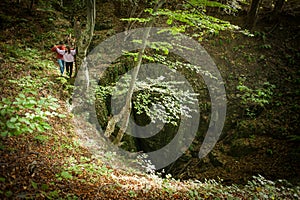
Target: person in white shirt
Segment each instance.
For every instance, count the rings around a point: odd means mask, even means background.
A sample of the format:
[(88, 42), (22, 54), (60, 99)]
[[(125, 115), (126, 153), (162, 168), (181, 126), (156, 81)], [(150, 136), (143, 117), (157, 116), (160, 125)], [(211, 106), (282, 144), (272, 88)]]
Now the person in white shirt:
[(66, 67), (67, 74), (71, 79), (72, 75), (73, 65), (74, 61), (74, 57), (76, 53), (76, 50), (75, 49), (71, 49), (68, 45), (66, 48), (66, 50), (61, 50), (57, 48), (57, 52), (62, 55), (63, 55), (63, 59), (65, 63)]

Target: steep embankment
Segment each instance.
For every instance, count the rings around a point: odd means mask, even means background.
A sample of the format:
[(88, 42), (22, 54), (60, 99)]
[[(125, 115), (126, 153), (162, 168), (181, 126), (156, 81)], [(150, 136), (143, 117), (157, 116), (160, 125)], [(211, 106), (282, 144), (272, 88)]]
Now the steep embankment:
[[(1, 129), (0, 152), (0, 195), (1, 199), (123, 199), (172, 199), (227, 198), (248, 199), (255, 196), (259, 198), (299, 198), (299, 189), (291, 189), (283, 182), (276, 183), (266, 180), (262, 177), (257, 177), (246, 186), (226, 186), (214, 181), (201, 182), (193, 180), (182, 182), (169, 178), (163, 179), (155, 175), (142, 173), (130, 168), (126, 170), (120, 168), (120, 161), (118, 155), (108, 151), (98, 152), (98, 158), (81, 145), (87, 135), (76, 135), (80, 130), (75, 130), (74, 116), (69, 113), (68, 102), (72, 88), (67, 78), (59, 76), (58, 68), (53, 55), (49, 50), (50, 45), (60, 40), (66, 32), (70, 30), (69, 23), (64, 19), (63, 14), (52, 9), (50, 5), (45, 5), (37, 8), (30, 13), (21, 5), (17, 6), (12, 3), (0, 2), (0, 8), (1, 25), (0, 78), (1, 110), (0, 115)], [(82, 123), (82, 132), (92, 132), (94, 128)]]
[[(213, 58), (221, 73), (225, 83), (227, 99), (227, 114), (222, 136), (213, 151), (204, 160), (199, 160), (198, 155), (210, 117), (210, 103), (204, 100), (201, 103), (201, 121), (197, 137), (186, 153), (175, 163), (166, 168), (167, 172), (178, 178), (183, 179), (195, 178), (203, 181), (207, 178), (214, 178), (218, 177), (228, 184), (234, 183), (245, 184), (254, 175), (261, 174), (271, 180), (286, 179), (295, 183), (299, 183), (299, 157), (300, 153), (299, 144), (299, 124), (299, 70), (297, 64), (299, 60), (299, 23), (293, 13), (285, 12), (280, 16), (280, 21), (273, 21), (262, 9), (260, 18), (252, 36), (247, 36), (236, 31), (224, 31), (212, 36), (206, 35), (201, 43)], [(127, 27), (135, 28), (142, 26), (137, 23), (126, 23), (120, 24), (119, 18), (125, 17), (129, 15), (119, 10), (125, 11), (126, 7), (119, 8), (110, 2), (99, 5), (100, 11), (96, 25), (97, 29), (92, 45), (96, 46), (112, 34), (123, 31)], [(162, 134), (145, 140), (139, 139), (136, 146), (131, 138), (125, 141), (129, 144), (123, 148), (132, 150), (151, 151), (161, 148), (165, 143), (175, 132), (169, 129)], [(115, 81), (125, 69), (124, 65), (131, 65), (122, 63), (115, 63), (105, 81)], [(101, 124), (105, 129), (110, 103), (106, 106), (102, 103), (97, 112), (101, 118)], [(245, 21), (243, 16), (238, 17), (223, 15), (229, 20), (236, 24), (243, 26)], [(156, 26), (164, 26), (165, 17), (155, 23)], [(137, 13), (141, 12), (143, 8), (139, 7)], [(102, 25), (103, 20), (108, 26)], [(212, 9), (212, 14), (217, 10)], [(192, 31), (186, 33), (192, 35)]]

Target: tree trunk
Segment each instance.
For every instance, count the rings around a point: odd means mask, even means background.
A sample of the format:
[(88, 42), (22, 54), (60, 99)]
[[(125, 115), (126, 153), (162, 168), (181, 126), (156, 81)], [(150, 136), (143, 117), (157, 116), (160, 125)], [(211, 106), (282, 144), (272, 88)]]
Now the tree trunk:
[(246, 24), (246, 28), (250, 30), (254, 27), (256, 23), (258, 10), (259, 6), (260, 0), (252, 0), (250, 9), (247, 16)]
[(76, 61), (75, 78), (78, 72), (79, 68), (79, 67), (86, 56), (87, 55), (87, 51), (90, 45), (93, 36), (95, 24), (96, 14), (96, 0), (86, 0), (85, 2), (87, 6), (87, 22), (85, 30), (81, 30), (81, 25), (80, 21), (76, 21), (74, 26), (74, 30), (77, 43), (77, 54)]
[[(120, 146), (123, 136), (128, 126), (129, 119), (131, 112), (131, 105), (132, 97), (136, 80), (142, 61), (142, 57), (144, 53), (147, 43), (147, 39), (149, 35), (153, 21), (154, 20), (151, 20), (149, 25), (148, 22), (145, 27), (148, 27), (143, 37), (143, 43), (142, 47), (139, 51), (138, 56), (138, 60), (136, 66), (133, 70), (129, 88), (127, 93), (125, 106), (124, 106), (119, 114), (113, 116), (109, 121), (106, 129), (104, 134), (107, 138), (108, 137), (113, 133), (116, 123), (120, 122), (121, 120), (121, 126), (117, 135), (114, 141), (113, 142), (115, 145)], [(156, 6), (152, 12), (156, 12), (165, 2), (165, 0), (161, 0)]]

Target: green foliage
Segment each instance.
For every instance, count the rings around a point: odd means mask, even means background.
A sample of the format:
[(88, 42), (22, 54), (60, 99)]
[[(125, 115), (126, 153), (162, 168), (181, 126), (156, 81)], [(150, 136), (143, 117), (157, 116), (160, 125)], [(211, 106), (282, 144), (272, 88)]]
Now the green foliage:
[[(154, 122), (159, 120), (165, 123), (172, 124), (176, 126), (180, 115), (183, 115), (187, 117), (191, 117), (190, 112), (195, 112), (188, 107), (180, 106), (182, 104), (189, 104), (193, 105), (197, 100), (197, 94), (189, 91), (184, 91), (180, 89), (180, 85), (184, 83), (180, 82), (172, 81), (163, 81), (165, 77), (162, 76), (155, 79), (148, 78), (145, 80), (137, 80), (134, 91), (136, 91), (134, 95), (133, 102), (134, 108), (137, 112), (137, 114), (145, 113)], [(113, 86), (100, 86), (96, 93), (98, 97), (105, 98), (111, 95), (115, 91)], [(129, 86), (129, 81), (125, 81), (122, 86), (119, 81), (120, 86), (117, 91), (117, 95), (125, 95)], [(125, 80), (129, 80), (129, 76), (125, 75), (124, 74)]]
[[(138, 53), (128, 52), (124, 53), (125, 56), (129, 56), (133, 57), (134, 61), (137, 61), (138, 59)], [(143, 59), (148, 60), (153, 62), (154, 60), (152, 56), (149, 56), (145, 54), (143, 55), (142, 56)]]
[(202, 8), (204, 11), (206, 7), (211, 7), (222, 8), (231, 10), (236, 11), (236, 9), (230, 7), (230, 6), (220, 3), (216, 1), (200, 0), (190, 0), (188, 1), (190, 4), (185, 5), (189, 7), (189, 5), (190, 5)]
[(49, 186), (46, 184), (42, 184), (40, 188), (45, 191), (46, 190), (48, 190)]
[[(101, 177), (102, 176), (109, 176), (112, 172), (113, 170), (108, 168), (104, 165), (101, 164), (99, 160), (81, 156), (79, 160), (77, 160), (73, 157), (70, 157), (66, 162), (65, 167), (63, 172), (57, 175), (58, 178), (62, 178), (69, 179), (73, 178), (82, 177), (83, 172), (85, 176), (84, 178), (84, 182), (85, 181), (89, 179), (93, 182), (97, 182)], [(74, 176), (71, 175), (73, 174)]]
[(62, 171), (61, 173), (57, 174), (56, 175), (57, 179), (60, 181), (64, 179), (73, 179), (72, 173), (71, 175), (68, 171)]
[(48, 141), (49, 139), (49, 137), (45, 135), (39, 135), (41, 134), (37, 135), (33, 138), (36, 140), (41, 143), (44, 143)]
[(252, 193), (253, 194), (253, 198), (258, 199), (281, 199), (282, 197), (286, 197), (285, 198), (289, 196), (294, 198), (297, 199), (299, 198), (299, 191), (286, 187), (287, 182), (283, 180), (279, 180), (281, 187), (277, 187), (275, 182), (265, 179), (263, 176), (259, 175), (257, 176), (253, 176), (253, 180), (249, 181), (248, 182), (246, 189)]
[(38, 184), (36, 182), (32, 181), (31, 180), (31, 184), (34, 189), (38, 189)]
[[(143, 11), (150, 13), (154, 18), (157, 17), (162, 18), (162, 16), (167, 16), (166, 23), (168, 25), (167, 29), (174, 34), (190, 31), (192, 28), (194, 33), (192, 36), (201, 40), (205, 37), (212, 34), (215, 35), (219, 34), (220, 31), (225, 30), (236, 30), (239, 28), (233, 25), (228, 22), (205, 14), (206, 10), (206, 7), (211, 7), (224, 9), (228, 12), (236, 12), (238, 7), (237, 4), (231, 5), (227, 5), (220, 3), (216, 1), (198, 0), (190, 0), (186, 3), (185, 3), (182, 9), (178, 9), (174, 11), (167, 9), (160, 9), (154, 13), (153, 8), (148, 8)], [(146, 23), (152, 18), (126, 18), (121, 21), (133, 21), (141, 23)]]
[(131, 190), (129, 190), (128, 193), (131, 198), (137, 197), (137, 193), (136, 195), (135, 191)]
[(287, 182), (283, 180), (280, 180), (276, 183), (272, 181), (265, 179), (263, 176), (259, 175), (257, 176), (253, 176), (253, 178), (250, 182), (249, 180), (247, 185), (243, 187), (234, 185), (229, 186), (225, 186), (220, 182), (213, 180), (207, 180), (203, 183), (197, 182), (189, 182), (190, 185), (188, 194), (190, 199), (298, 199), (300, 194), (299, 191), (299, 187), (293, 187)]
[(276, 86), (267, 82), (263, 83), (263, 87), (258, 89), (251, 89), (244, 84), (244, 83), (246, 79), (244, 78), (240, 78), (239, 80), (239, 84), (237, 87), (237, 88), (241, 93), (242, 104), (248, 105), (250, 104), (259, 106), (263, 107), (268, 104), (269, 104), (271, 99), (273, 95), (273, 90), (274, 90)]
[(152, 19), (148, 18), (123, 18), (125, 19), (121, 19), (121, 21), (136, 21), (140, 23), (145, 23), (150, 21)]
[[(187, 91), (181, 91), (176, 89), (180, 83), (169, 81), (159, 80), (159, 78), (155, 80), (149, 79), (145, 81), (137, 81), (135, 90), (144, 92), (136, 92), (134, 97), (133, 105), (138, 114), (144, 113), (154, 121), (158, 120), (175, 125), (177, 124), (180, 114), (183, 114), (189, 118), (191, 110), (187, 107), (183, 108), (180, 106), (183, 102), (191, 104), (195, 102), (197, 94), (193, 94)], [(192, 35), (200, 40), (205, 36), (211, 34), (217, 34), (222, 30), (235, 30), (239, 28), (230, 24), (230, 23), (208, 15), (203, 12), (189, 8), (185, 10), (178, 10), (174, 11), (167, 9), (160, 9), (154, 13), (152, 9), (145, 9), (145, 12), (150, 13), (153, 17), (160, 16), (166, 16), (167, 18), (166, 24), (169, 26), (164, 31), (169, 31), (173, 34), (184, 32), (188, 29), (194, 29), (192, 31), (198, 33)], [(171, 61), (164, 55), (168, 55), (170, 50), (172, 49), (172, 45), (166, 42), (162, 41), (160, 42), (152, 42), (148, 44), (150, 48), (154, 50), (154, 54), (143, 54), (142, 58), (151, 62), (160, 63), (165, 65), (172, 69), (187, 69), (213, 78), (210, 73), (201, 69), (201, 67), (178, 61)], [(228, 8), (228, 7), (217, 2), (205, 1), (192, 1), (189, 3), (196, 7), (202, 5), (216, 7)], [(98, 93), (102, 95), (103, 98), (109, 96), (107, 92), (112, 92), (112, 86), (101, 87)], [(133, 57), (134, 61), (137, 61), (138, 57), (138, 53), (134, 52), (125, 52), (124, 55)], [(144, 18), (132, 18), (128, 19), (129, 22), (134, 20), (143, 23), (149, 20)], [(127, 81), (123, 89), (127, 88), (129, 83)], [(120, 94), (127, 92), (125, 91), (117, 91)], [(189, 50), (182, 47), (183, 51)], [(140, 43), (143, 41), (133, 41)], [(165, 77), (159, 77), (163, 79)]]
[[(135, 91), (133, 101), (133, 105), (138, 114), (144, 113), (154, 122), (158, 120), (170, 124), (176, 125), (179, 119), (181, 114), (190, 117), (190, 113), (194, 111), (187, 106), (180, 106), (184, 103), (189, 104), (194, 104), (197, 99), (197, 94), (187, 91), (179, 90), (181, 83), (174, 81), (167, 81), (163, 79), (166, 77), (161, 77), (154, 79), (138, 80), (135, 84)], [(223, 30), (236, 30), (239, 28), (227, 22), (205, 14), (205, 6), (228, 9), (232, 8), (228, 6), (214, 1), (192, 0), (187, 3), (193, 7), (187, 6), (180, 10), (159, 9), (155, 11), (151, 8), (145, 9), (144, 11), (150, 14), (154, 19), (157, 17), (166, 19), (166, 24), (167, 26), (164, 31), (168, 31), (175, 35), (182, 32), (189, 33), (194, 31), (193, 37), (201, 40), (205, 37), (211, 35), (216, 35)], [(148, 42), (149, 48), (153, 50), (153, 51), (142, 54), (142, 58), (151, 62), (164, 64), (171, 69), (187, 69), (213, 78), (209, 72), (202, 70), (200, 66), (195, 66), (175, 60), (171, 61), (167, 58), (173, 45), (164, 41), (160, 41), (158, 42)], [(113, 83), (109, 86), (102, 87), (96, 91), (97, 95), (103, 99), (109, 97), (113, 91)], [(141, 23), (147, 23), (151, 18), (147, 18), (137, 18), (121, 19), (124, 21), (135, 21)], [(126, 94), (126, 89), (129, 85), (129, 81), (124, 83), (123, 88), (118, 88), (118, 95), (122, 95)], [(138, 53), (134, 52), (124, 52), (124, 55), (133, 57), (134, 62), (138, 60)], [(183, 51), (190, 50), (183, 46), (181, 47)], [(195, 9), (195, 7), (200, 7), (204, 9)], [(141, 40), (132, 42), (141, 43)]]
[(194, 104), (197, 100), (197, 94), (189, 91), (184, 91), (180, 89), (181, 82), (171, 81), (163, 81), (164, 77), (160, 77), (156, 79), (147, 78), (147, 80), (142, 81), (138, 81), (136, 84), (136, 90), (143, 92), (138, 92), (134, 101), (134, 107), (137, 111), (137, 114), (146, 113), (147, 116), (150, 117), (152, 122), (154, 122), (158, 120), (164, 123), (172, 124), (177, 126), (177, 120), (179, 120), (179, 116), (183, 115), (187, 117), (191, 117), (190, 113), (194, 111), (189, 108), (190, 107), (181, 106), (182, 103), (189, 104)]
[(99, 99), (99, 98), (104, 99), (105, 99), (110, 95), (111, 95), (114, 90), (114, 89), (113, 85), (107, 86), (101, 86), (101, 85), (95, 89), (96, 98)]
[(0, 103), (1, 113), (0, 111), (1, 136), (8, 136), (19, 135), (23, 133), (28, 133), (26, 132), (32, 133), (35, 131), (39, 132), (43, 132), (51, 128), (49, 124), (45, 121), (48, 119), (48, 116), (58, 116), (59, 114), (55, 112), (51, 112), (47, 111), (49, 105), (53, 111), (57, 109), (58, 105), (53, 102), (58, 100), (50, 97), (45, 98), (43, 97), (40, 99), (36, 99), (33, 97), (27, 97), (22, 93), (18, 95), (15, 101), (10, 101), (12, 100), (3, 97)]
[(267, 34), (264, 32), (255, 31), (254, 33), (254, 37), (255, 36), (260, 38), (265, 42), (267, 38)]
[(57, 77), (56, 79), (61, 87), (66, 91), (67, 91), (71, 94), (73, 91), (75, 87), (74, 88), (74, 84), (73, 86), (66, 77), (60, 76), (62, 77)]
[(13, 192), (9, 190), (10, 191), (7, 191), (4, 193), (7, 198), (12, 197), (13, 193)]
[(154, 15), (152, 9), (146, 9), (145, 11), (155, 16), (166, 16), (167, 18), (166, 24), (171, 28), (167, 28), (174, 34), (184, 32), (189, 29), (193, 29), (194, 34), (192, 36), (201, 40), (205, 37), (209, 35), (218, 35), (220, 31), (225, 30), (236, 30), (239, 28), (233, 25), (226, 21), (207, 15), (203, 12), (196, 10), (190, 10), (192, 9), (184, 10), (177, 10), (173, 11), (168, 9), (161, 9), (157, 11)]
[[(58, 197), (62, 196), (60, 195), (61, 191), (59, 190), (48, 191), (49, 189), (49, 185), (47, 184), (31, 181), (31, 185), (35, 191), (35, 197), (38, 198), (38, 197), (50, 199), (62, 199)], [(55, 175), (57, 176), (59, 180), (68, 179), (69, 179), (71, 175), (63, 171), (64, 172), (60, 172), (62, 173)], [(68, 194), (66, 199), (78, 199), (76, 196)], [(53, 184), (52, 182), (51, 184)], [(24, 197), (26, 197), (25, 195)]]
[(260, 48), (265, 49), (271, 49), (273, 47), (269, 44), (262, 44), (260, 47)]
[(30, 76), (26, 76), (16, 80), (8, 80), (10, 83), (15, 84), (17, 88), (16, 89), (18, 88), (22, 90), (22, 93), (27, 94), (33, 95), (34, 96), (38, 96), (38, 95), (37, 91), (43, 89), (46, 85), (49, 86), (49, 84), (52, 85), (51, 82), (49, 83), (47, 78), (43, 78), (35, 79), (34, 77)]
[(291, 135), (289, 136), (288, 137), (290, 141), (300, 142), (300, 136), (298, 135)]
[(235, 51), (238, 51), (242, 49), (245, 49), (245, 45), (238, 45), (240, 46), (233, 47), (234, 52)]
[(197, 190), (192, 190), (194, 189), (188, 191), (189, 193), (189, 198), (193, 200), (195, 199), (199, 199), (200, 198), (199, 194)]
[(77, 146), (71, 143), (62, 143), (64, 144), (60, 144), (60, 148), (63, 149), (73, 150), (76, 149)]
[(45, 196), (50, 199), (58, 199), (59, 197), (59, 195), (61, 191), (59, 190), (55, 190), (48, 193), (45, 193)]
[(170, 69), (179, 70), (187, 69), (188, 70), (194, 72), (203, 76), (206, 76), (212, 79), (218, 80), (217, 79), (217, 77), (215, 77), (209, 72), (205, 70), (203, 70), (201, 66), (193, 65), (189, 63), (182, 62), (178, 60), (171, 60), (167, 57), (163, 55), (156, 54), (151, 58), (156, 62), (164, 65), (169, 67)]
[(60, 76), (62, 77), (57, 77), (56, 79), (59, 83), (60, 85), (64, 85), (68, 84), (68, 80), (64, 77)]
[(25, 47), (21, 44), (11, 45), (3, 44), (2, 48), (4, 49), (4, 56), (12, 62), (20, 64), (20, 63), (28, 65), (31, 68), (37, 70), (54, 68), (55, 67), (52, 61), (47, 59), (43, 60), (40, 57), (42, 52), (40, 50), (31, 48)]
[[(177, 125), (179, 118), (181, 114), (186, 117), (190, 117), (192, 112), (194, 112), (189, 106), (183, 107), (179, 105), (193, 105), (197, 100), (198, 94), (180, 89), (183, 83), (175, 81), (169, 81), (162, 76), (155, 79), (147, 78), (144, 80), (136, 80), (132, 103), (137, 114), (145, 114), (154, 122), (159, 121), (170, 124)], [(164, 54), (170, 47), (170, 44), (163, 42), (157, 42), (157, 43), (149, 45), (154, 47), (154, 54), (143, 55), (143, 59), (147, 60), (151, 62), (163, 64), (173, 70), (186, 70), (201, 74), (210, 78), (215, 78), (211, 73), (202, 69), (202, 67), (182, 62), (178, 60), (170, 60), (170, 55)], [(130, 75), (123, 75), (123, 82), (118, 81), (118, 88), (115, 92), (115, 84), (111, 82), (111, 85), (103, 86), (99, 86), (96, 90), (97, 98), (103, 100), (113, 95), (125, 95), (129, 86)], [(138, 54), (134, 52), (125, 52), (124, 55), (132, 58), (136, 61)], [(161, 52), (163, 55), (160, 55)]]
[(254, 56), (251, 54), (247, 53), (243, 53), (244, 58), (246, 59), (248, 63), (255, 62), (256, 60), (255, 56)]
[(263, 87), (256, 89), (252, 89), (245, 85), (244, 83), (246, 79), (247, 78), (239, 78), (239, 85), (236, 87), (239, 91), (241, 93), (237, 95), (241, 98), (241, 102), (245, 107), (246, 105), (246, 114), (250, 117), (254, 117), (255, 115), (255, 111), (259, 108), (263, 108), (268, 104), (269, 104), (272, 98), (274, 90), (276, 86), (267, 82), (263, 83)]
[[(65, 117), (65, 116), (56, 112), (59, 107), (58, 103), (57, 105), (58, 100), (50, 95), (46, 97), (39, 97), (37, 90), (43, 86), (45, 79), (35, 80), (28, 76), (18, 80), (10, 80), (11, 84), (16, 84), (16, 89), (20, 88), (18, 89), (21, 91), (15, 99), (9, 98), (2, 98), (0, 105), (0, 123), (1, 127), (0, 129), (2, 137), (6, 136), (10, 136), (19, 135), (23, 133), (41, 133), (51, 128), (47, 121), (49, 117)], [(37, 137), (37, 141), (38, 140), (43, 138)]]

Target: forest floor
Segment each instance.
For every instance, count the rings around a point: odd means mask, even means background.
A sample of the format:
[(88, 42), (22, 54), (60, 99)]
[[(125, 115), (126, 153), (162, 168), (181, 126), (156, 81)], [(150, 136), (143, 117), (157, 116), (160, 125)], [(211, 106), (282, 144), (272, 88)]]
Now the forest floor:
[[(250, 153), (246, 155), (217, 156), (213, 159), (224, 164), (221, 166), (207, 165), (208, 170), (204, 173), (197, 170), (198, 161), (193, 159), (182, 178), (190, 180), (182, 181), (170, 177), (162, 178), (156, 174), (147, 174), (124, 164), (121, 157), (98, 147), (92, 148), (96, 153), (82, 144), (89, 143), (89, 138), (98, 138), (94, 135), (86, 135), (95, 131), (86, 124), (80, 124), (85, 133), (79, 131), (76, 118), (70, 111), (69, 101), (73, 87), (67, 77), (60, 77), (54, 54), (50, 51), (50, 46), (71, 30), (71, 24), (62, 12), (44, 7), (38, 7), (30, 12), (22, 6), (1, 2), (0, 7), (1, 28), (0, 41), (0, 63), (1, 67), (0, 80), (1, 107), (0, 174), (0, 199), (205, 199), (244, 199), (255, 198), (298, 199), (300, 195), (299, 188), (279, 179), (288, 179), (296, 184), (299, 179), (299, 149), (298, 145), (299, 93), (299, 22), (285, 19), (275, 27), (264, 24), (258, 24), (259, 30), (255, 31), (255, 37), (249, 38), (245, 36), (226, 32), (221, 34), (216, 38), (209, 38), (202, 44), (217, 62), (226, 84), (230, 110), (229, 124), (224, 128), (228, 133), (216, 147), (233, 154), (248, 148)], [(252, 114), (260, 116), (253, 118), (240, 113), (248, 108), (239, 105), (241, 92), (236, 89), (241, 77), (246, 77), (248, 88), (255, 88), (268, 81), (276, 86), (275, 95), (271, 104)], [(96, 39), (101, 40), (121, 30), (122, 24), (110, 11), (102, 21), (110, 19), (113, 28), (96, 32)], [(104, 17), (105, 13), (112, 4), (106, 3), (100, 11)], [(15, 136), (6, 136), (4, 127), (15, 132)], [(230, 184), (225, 185), (220, 181), (213, 181), (219, 177)], [(29, 125), (16, 127), (12, 123), (18, 122)], [(242, 136), (237, 139), (235, 145), (231, 141), (237, 134)], [(275, 181), (270, 181), (258, 175), (260, 173)], [(29, 123), (39, 124), (42, 126), (30, 127)], [(18, 129), (28, 133), (19, 134)], [(49, 108), (53, 114), (46, 113)], [(237, 149), (229, 149), (232, 145)], [(28, 116), (34, 116), (27, 121)], [(231, 183), (246, 183), (238, 185)], [(291, 139), (286, 141), (287, 135)], [(252, 153), (254, 146), (256, 151)]]

